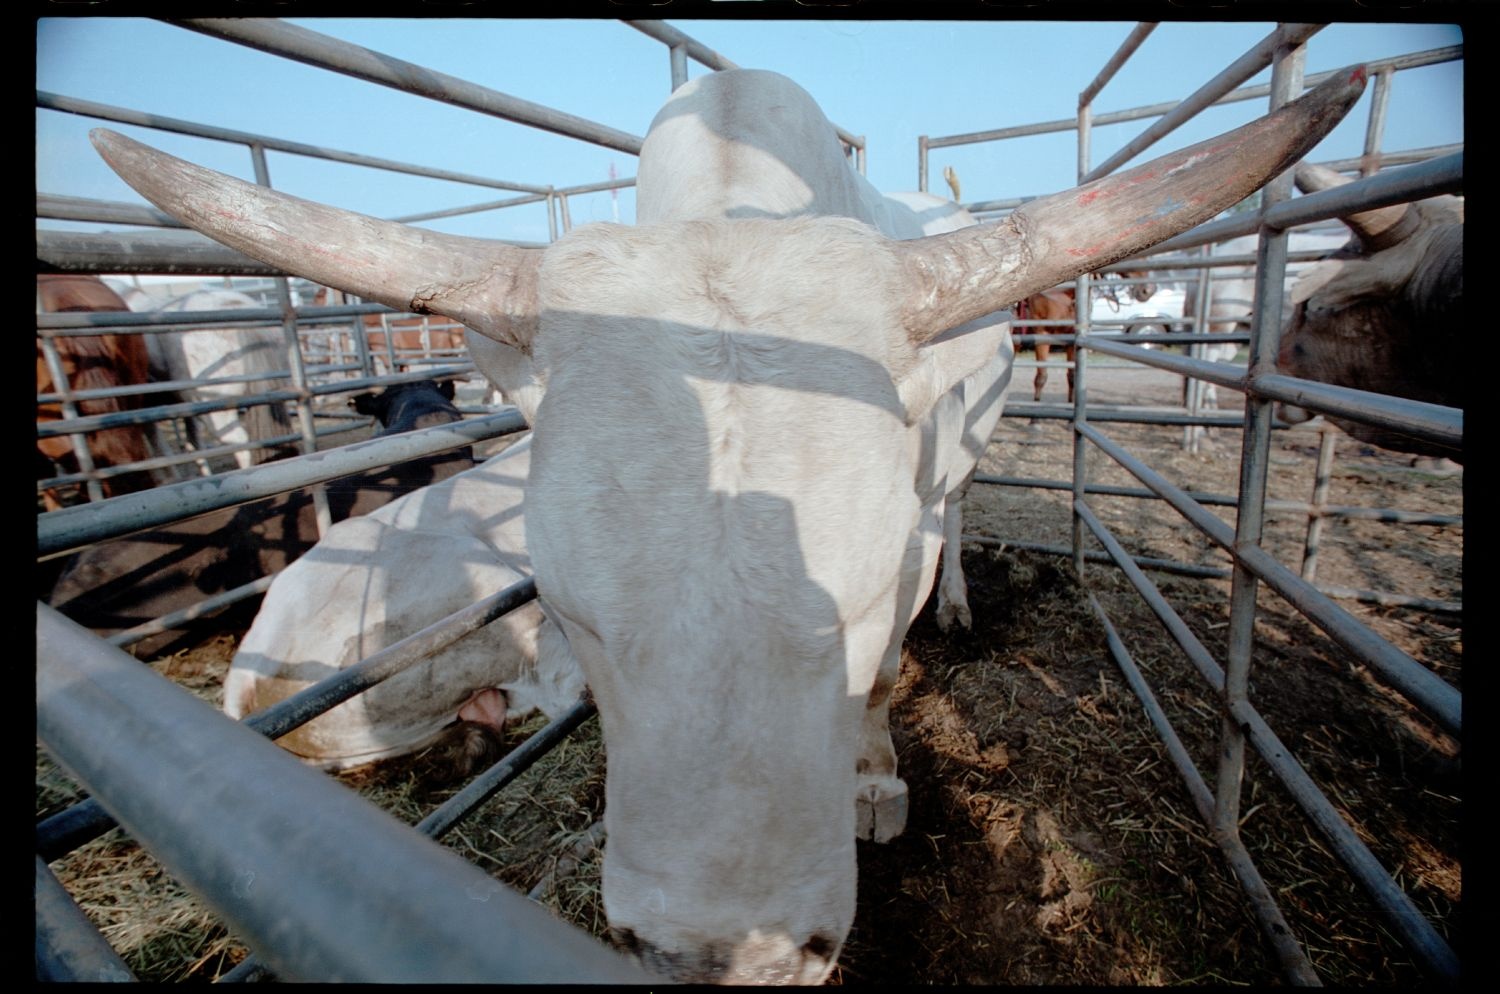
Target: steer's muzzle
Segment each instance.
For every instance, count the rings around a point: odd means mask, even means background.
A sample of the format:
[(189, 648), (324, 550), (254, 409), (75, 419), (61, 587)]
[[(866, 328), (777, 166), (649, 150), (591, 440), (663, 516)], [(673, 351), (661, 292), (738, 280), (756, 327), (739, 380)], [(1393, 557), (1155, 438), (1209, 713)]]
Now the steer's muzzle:
[(753, 934), (739, 943), (711, 942), (692, 950), (668, 951), (640, 938), (632, 929), (612, 928), (609, 935), (618, 946), (635, 956), (646, 969), (679, 983), (704, 983), (746, 985), (818, 985), (826, 980), (835, 962), (842, 943), (821, 935), (815, 935), (799, 947), (784, 936), (762, 936)]
[(1310, 420), (1314, 417), (1314, 413), (1300, 406), (1279, 402), (1275, 405), (1275, 416), (1280, 420), (1288, 424), (1300, 424)]

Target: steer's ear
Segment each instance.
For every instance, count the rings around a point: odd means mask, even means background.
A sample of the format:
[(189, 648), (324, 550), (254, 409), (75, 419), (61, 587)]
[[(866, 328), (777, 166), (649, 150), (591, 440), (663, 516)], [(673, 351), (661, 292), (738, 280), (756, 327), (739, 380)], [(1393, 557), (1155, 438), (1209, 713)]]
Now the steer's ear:
[(965, 379), (1002, 354), (1008, 364), (1014, 357), (1008, 322), (1012, 315), (1008, 312), (999, 312), (969, 322), (934, 338), (917, 349), (917, 361), (897, 382), (898, 395), (904, 407), (906, 424), (910, 425), (925, 417), (937, 401)]
[(496, 340), (528, 351), (538, 321), (537, 274), (542, 249), (521, 248), (496, 241), (450, 235), (379, 219), (293, 197), (185, 162), (107, 129), (93, 129), (89, 137), (105, 161), (142, 196), (177, 219), (221, 243), (287, 272), (405, 311), (442, 314)]

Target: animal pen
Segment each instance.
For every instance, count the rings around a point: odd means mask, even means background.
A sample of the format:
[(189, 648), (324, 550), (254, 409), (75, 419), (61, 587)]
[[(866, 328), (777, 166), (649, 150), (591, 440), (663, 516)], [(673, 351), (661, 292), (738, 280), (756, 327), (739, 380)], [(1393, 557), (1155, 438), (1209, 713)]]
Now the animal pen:
[[(1375, 83), (1363, 157), (1328, 165), (1363, 177), (1339, 189), (1291, 199), (1289, 174), (1264, 188), (1259, 209), (1203, 225), (1151, 249), (1150, 269), (1195, 273), (1200, 305), (1178, 332), (1101, 337), (1083, 306), (1075, 323), (1077, 394), (1071, 408), (1011, 400), (1003, 416), (1068, 422), (1073, 445), (1071, 481), (978, 473), (977, 484), (1070, 492), (1072, 544), (1050, 547), (1005, 534), (964, 538), (1069, 557), (1087, 590), (1086, 562), (1111, 563), (1127, 577), (1219, 701), (1223, 726), (1214, 791), (1194, 764), (1100, 600), (1087, 594), (1115, 662), (1143, 705), (1291, 982), (1315, 985), (1318, 976), (1239, 835), (1246, 745), (1256, 749), (1430, 977), (1451, 982), (1461, 973), (1456, 954), (1320, 790), (1248, 698), (1257, 591), (1263, 583), (1454, 738), (1461, 737), (1461, 693), (1338, 606), (1337, 598), (1392, 602), (1392, 594), (1317, 586), (1315, 573), (1322, 522), (1344, 514), (1414, 525), (1455, 522), (1410, 511), (1329, 506), (1325, 494), (1335, 435), (1320, 432), (1319, 484), (1304, 505), (1308, 532), (1299, 575), (1261, 548), (1267, 469), (1277, 401), (1385, 427), (1461, 450), (1462, 411), (1294, 379), (1274, 371), (1289, 229), (1366, 208), (1462, 191), (1462, 146), (1385, 152), (1380, 145), (1387, 98), (1400, 70), (1463, 58), (1455, 47), (1368, 63)], [(450, 831), (594, 713), (584, 698), (411, 829), (387, 817), (277, 748), (270, 741), (537, 596), (530, 579), (493, 595), (238, 724), (208, 710), (119, 650), (134, 642), (265, 591), (269, 577), (104, 641), (39, 601), (37, 612), (37, 738), (92, 797), (37, 824), (37, 974), (48, 979), (130, 979), (130, 972), (48, 869), (48, 864), (120, 824), (228, 922), (254, 953), (221, 980), (250, 980), (268, 975), (337, 979), (485, 981), (643, 981), (633, 964), (430, 841)], [(37, 232), (38, 265), (49, 271), (264, 276), (275, 281), (276, 307), (186, 314), (38, 314), (39, 347), (56, 370), (55, 337), (99, 333), (162, 335), (183, 329), (256, 323), (282, 329), (291, 388), (233, 401), (206, 401), (79, 418), (65, 378), (53, 375), (65, 419), (38, 431), (72, 438), (81, 471), (38, 486), (82, 485), (90, 501), (38, 517), (38, 557), (52, 558), (135, 531), (525, 430), (514, 408), (485, 409), (466, 421), (318, 452), (318, 442), (347, 428), (347, 413), (326, 399), (390, 382), (473, 375), (473, 363), (447, 356), (383, 374), (373, 364), (364, 316), (389, 312), (375, 304), (296, 305), (286, 276), (203, 238), (189, 244), (169, 232), (125, 235)], [(1303, 76), (1303, 58), (1316, 26), (1283, 25), (1182, 102), (1093, 115), (1093, 100), (1155, 26), (1142, 23), (1080, 96), (1078, 118), (919, 140), (918, 186), (925, 191), (930, 150), (1056, 131), (1076, 131), (1080, 183), (1108, 174), (1201, 109), (1232, 101), (1267, 98), (1274, 109), (1332, 73)], [(82, 432), (249, 404), (291, 404), (298, 430), (273, 442), (299, 445), (302, 456), (102, 500), (100, 481), (122, 469), (96, 470)], [(457, 79), (419, 67), (278, 21), (183, 21), (181, 26), (324, 68), (631, 154), (641, 139)], [(38, 92), (39, 108), (238, 143), (249, 148), (258, 181), (269, 186), (265, 149), (464, 183), (518, 194), (461, 208), (394, 219), (410, 222), (543, 202), (552, 239), (571, 228), (569, 197), (634, 184), (632, 179), (563, 188), (458, 174)], [(1173, 484), (1100, 429), (1109, 422), (1241, 429), (1240, 492), (1193, 494)], [(1096, 513), (1089, 496), (1104, 493), (1165, 502), (1234, 561), (1230, 570), (1132, 556)], [(1248, 333), (1203, 334), (1212, 269), (1234, 263), (1187, 250), (1257, 232), (1256, 305)], [(1227, 658), (1220, 664), (1190, 630), (1146, 571), (1231, 577)], [(1181, 410), (1089, 406), (1090, 352), (1183, 376)], [(177, 228), (177, 221), (148, 208), (38, 194), (37, 217)], [(686, 81), (688, 57), (715, 71), (735, 64), (662, 22), (625, 22), (666, 46), (673, 88)], [(1089, 159), (1092, 126), (1155, 119), (1138, 138), (1097, 167)], [(1248, 343), (1248, 368), (1147, 349), (1135, 342), (1198, 347), (1209, 342)], [(1123, 488), (1090, 483), (1087, 456), (1092, 446), (1126, 469), (1142, 486)], [(1244, 392), (1244, 415), (1204, 411), (1198, 383)], [(964, 203), (978, 216), (1007, 211), (1031, 198)], [(864, 167), (864, 139), (840, 130), (853, 165)], [(158, 458), (148, 469), (200, 461), (202, 452)], [(1407, 606), (1456, 612), (1459, 605), (1407, 598)], [(1206, 509), (1216, 505), (1238, 509), (1233, 529)], [(1270, 85), (1241, 85), (1270, 64)], [(244, 791), (240, 784), (275, 782), (276, 791)], [(1144, 262), (1126, 259), (1106, 271), (1139, 270)], [(1090, 276), (1077, 279), (1078, 298), (1089, 300)]]

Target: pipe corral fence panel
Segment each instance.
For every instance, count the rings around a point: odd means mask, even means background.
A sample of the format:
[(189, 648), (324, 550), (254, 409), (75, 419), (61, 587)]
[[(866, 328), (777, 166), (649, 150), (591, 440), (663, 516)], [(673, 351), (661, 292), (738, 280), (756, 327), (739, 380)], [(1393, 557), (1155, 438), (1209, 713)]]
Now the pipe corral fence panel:
[[(129, 973), (44, 865), (120, 824), (216, 910), (255, 953), (226, 979), (286, 979), (651, 982), (623, 958), (432, 843), (593, 713), (586, 699), (491, 768), (420, 825), (404, 827), (267, 742), (535, 598), (530, 580), (474, 604), (237, 726), (131, 660), (117, 647), (265, 591), (269, 577), (106, 641), (38, 603), (38, 738), (92, 797), (37, 826), (38, 978), (128, 979)], [(1071, 336), (1021, 334), (1016, 341), (1078, 345), (1076, 402), (1069, 407), (1012, 402), (1004, 416), (1068, 421), (1075, 452), (1071, 481), (976, 475), (976, 484), (1072, 491), (1073, 543), (1050, 548), (994, 535), (975, 538), (1070, 556), (1087, 587), (1086, 561), (1111, 563), (1130, 580), (1222, 703), (1225, 730), (1215, 783), (1241, 783), (1246, 743), (1257, 749), (1427, 971), (1441, 980), (1457, 978), (1458, 959), (1303, 771), (1247, 697), (1257, 584), (1264, 583), (1455, 737), (1461, 735), (1459, 692), (1340, 608), (1334, 598), (1377, 599), (1375, 592), (1319, 588), (1305, 559), (1300, 577), (1260, 548), (1260, 520), (1268, 508), (1307, 513), (1309, 559), (1327, 517), (1376, 517), (1398, 524), (1453, 524), (1462, 519), (1391, 509), (1329, 506), (1325, 488), (1297, 506), (1265, 500), (1264, 473), (1278, 399), (1462, 448), (1462, 411), (1292, 379), (1273, 372), (1288, 229), (1361, 209), (1462, 190), (1462, 147), (1381, 152), (1384, 99), (1399, 70), (1463, 58), (1459, 47), (1371, 63), (1380, 88), (1362, 159), (1330, 164), (1363, 177), (1338, 189), (1291, 199), (1288, 177), (1264, 190), (1256, 212), (1203, 225), (1107, 272), (1179, 270), (1205, 292), (1217, 267), (1254, 265), (1258, 305), (1246, 330), (1211, 336), (1202, 317), (1126, 337), (1097, 332), (1085, 306)], [(321, 288), (267, 268), (139, 206), (38, 193), (38, 218), (144, 226), (145, 232), (90, 234), (38, 231), (38, 260), (58, 273), (219, 275), (259, 305), (231, 310), (38, 314), (38, 350), (56, 384), (38, 403), (57, 403), (64, 417), (39, 426), (38, 437), (69, 439), (79, 469), (38, 479), (38, 494), (77, 487), (83, 503), (38, 516), (38, 554), (51, 558), (116, 536), (525, 429), (515, 409), (495, 403), (462, 346), (460, 327), (441, 319), (318, 295)], [(925, 190), (932, 149), (1069, 129), (1078, 133), (1080, 179), (1107, 174), (1199, 110), (1221, 102), (1268, 97), (1273, 108), (1322, 78), (1302, 73), (1303, 53), (1317, 26), (1283, 25), (1183, 102), (1094, 116), (1091, 102), (1152, 31), (1141, 24), (1082, 94), (1078, 119), (919, 140), (919, 187)], [(191, 20), (181, 26), (333, 71), (634, 155), (641, 138), (274, 20)], [(264, 372), (76, 390), (67, 385), (57, 343), (97, 333), (165, 339), (192, 329), (263, 328), (279, 335), (282, 364)], [(258, 181), (270, 186), (265, 150), (505, 191), (506, 198), (394, 218), (410, 222), (544, 203), (552, 239), (572, 228), (568, 197), (634, 186), (634, 178), (565, 187), (457, 173), (39, 92), (38, 108), (236, 143), (250, 150)], [(1212, 789), (1191, 761), (1104, 607), (1088, 594), (1114, 658), (1143, 704), (1293, 983), (1317, 983), (1317, 976), (1240, 838), (1238, 792)], [(1109, 421), (1182, 425), (1242, 429), (1242, 493), (1204, 494), (1179, 489), (1098, 428)], [(285, 411), (290, 425), (282, 434), (97, 467), (84, 432), (184, 423), (186, 419), (259, 406)], [(463, 404), (466, 422), (330, 448), (338, 436), (370, 425), (347, 410), (346, 394), (431, 377), (458, 379), (483, 396)], [(1165, 501), (1230, 557), (1227, 571), (1130, 555), (1089, 504), (1098, 492)], [(1188, 629), (1143, 569), (1232, 577), (1229, 657), (1221, 666)], [(1089, 352), (1165, 369), (1185, 378), (1181, 411), (1089, 405)], [(716, 71), (735, 64), (661, 21), (625, 22), (665, 46), (672, 88), (686, 79), (687, 58)], [(80, 404), (174, 390), (256, 387), (270, 379), (272, 387), (86, 416)], [(1088, 131), (1097, 124), (1156, 119), (1125, 151), (1091, 168)], [(1141, 488), (1108, 487), (1088, 481), (1086, 451), (1100, 451), (1137, 478)], [(1255, 258), (1186, 254), (1209, 242), (1259, 232)], [(1248, 396), (1244, 415), (1206, 410), (1200, 392), (1208, 382)], [(105, 497), (109, 480), (143, 469), (169, 481), (137, 493)], [(1205, 345), (1247, 343), (1250, 367), (1203, 361)], [(250, 800), (231, 786), (249, 776), (286, 785), (275, 797)], [(300, 454), (260, 465), (234, 464), (237, 454), (290, 445)], [(864, 171), (865, 139), (838, 127), (851, 166)], [(978, 216), (1015, 209), (1033, 197), (968, 202)], [(1235, 506), (1239, 525), (1231, 530), (1205, 506)], [(1269, 86), (1239, 86), (1268, 64), (1274, 71)], [(204, 798), (189, 817), (177, 802), (183, 795)], [(1188, 357), (1145, 347), (1189, 345)], [(1090, 299), (1087, 275), (1076, 282), (1079, 299)], [(402, 352), (395, 340), (410, 331), (416, 343)], [(1459, 604), (1415, 603), (1456, 613)], [(1331, 431), (1320, 437), (1331, 460)]]

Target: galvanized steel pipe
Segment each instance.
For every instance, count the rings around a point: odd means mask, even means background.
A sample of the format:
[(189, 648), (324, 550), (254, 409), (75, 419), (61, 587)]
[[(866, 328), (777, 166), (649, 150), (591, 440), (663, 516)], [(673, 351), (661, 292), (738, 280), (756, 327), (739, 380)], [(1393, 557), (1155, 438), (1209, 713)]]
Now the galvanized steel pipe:
[(334, 450), (295, 457), (228, 473), (119, 496), (92, 505), (64, 508), (37, 518), (37, 555), (60, 553), (140, 529), (162, 525), (184, 517), (245, 503), (355, 473), (442, 452), (524, 429), (527, 425), (517, 410), (511, 409), (478, 419), (431, 427), (356, 443)]
[(292, 979), (379, 982), (652, 982), (640, 968), (329, 779), (43, 605), (37, 607), (37, 726), (39, 739), (175, 876), (202, 898), (281, 975)]
[[(182, 27), (311, 65), (449, 104), (634, 155), (640, 153), (642, 138), (605, 125), (511, 96), (444, 73), (275, 19), (207, 19), (174, 20)], [(542, 192), (534, 187), (527, 192)]]
[(35, 979), (40, 982), (129, 982), (137, 980), (127, 966), (88, 919), (40, 857), (35, 857)]
[(1251, 903), (1252, 908), (1278, 957), (1289, 982), (1299, 986), (1320, 986), (1319, 979), (1237, 833), (1225, 835), (1212, 827), (1213, 796), (1145, 679), (1095, 595), (1088, 592), (1090, 605), (1105, 631), (1107, 644), (1112, 656), (1143, 708), (1183, 779), (1205, 825), (1220, 848)]
[(269, 150), (465, 184), (532, 193), (545, 193), (549, 187), (505, 181), (337, 150), (246, 132), (145, 113), (37, 90), (35, 103), (38, 107), (181, 134), (245, 145), (259, 145)]
[(1407, 654), (1385, 641), (1262, 549), (1252, 546), (1236, 547), (1230, 527), (1091, 425), (1081, 429), (1099, 448), (1179, 511), (1191, 524), (1230, 553), (1338, 643), (1367, 664), (1453, 735), (1461, 733), (1462, 698), (1460, 692)]

